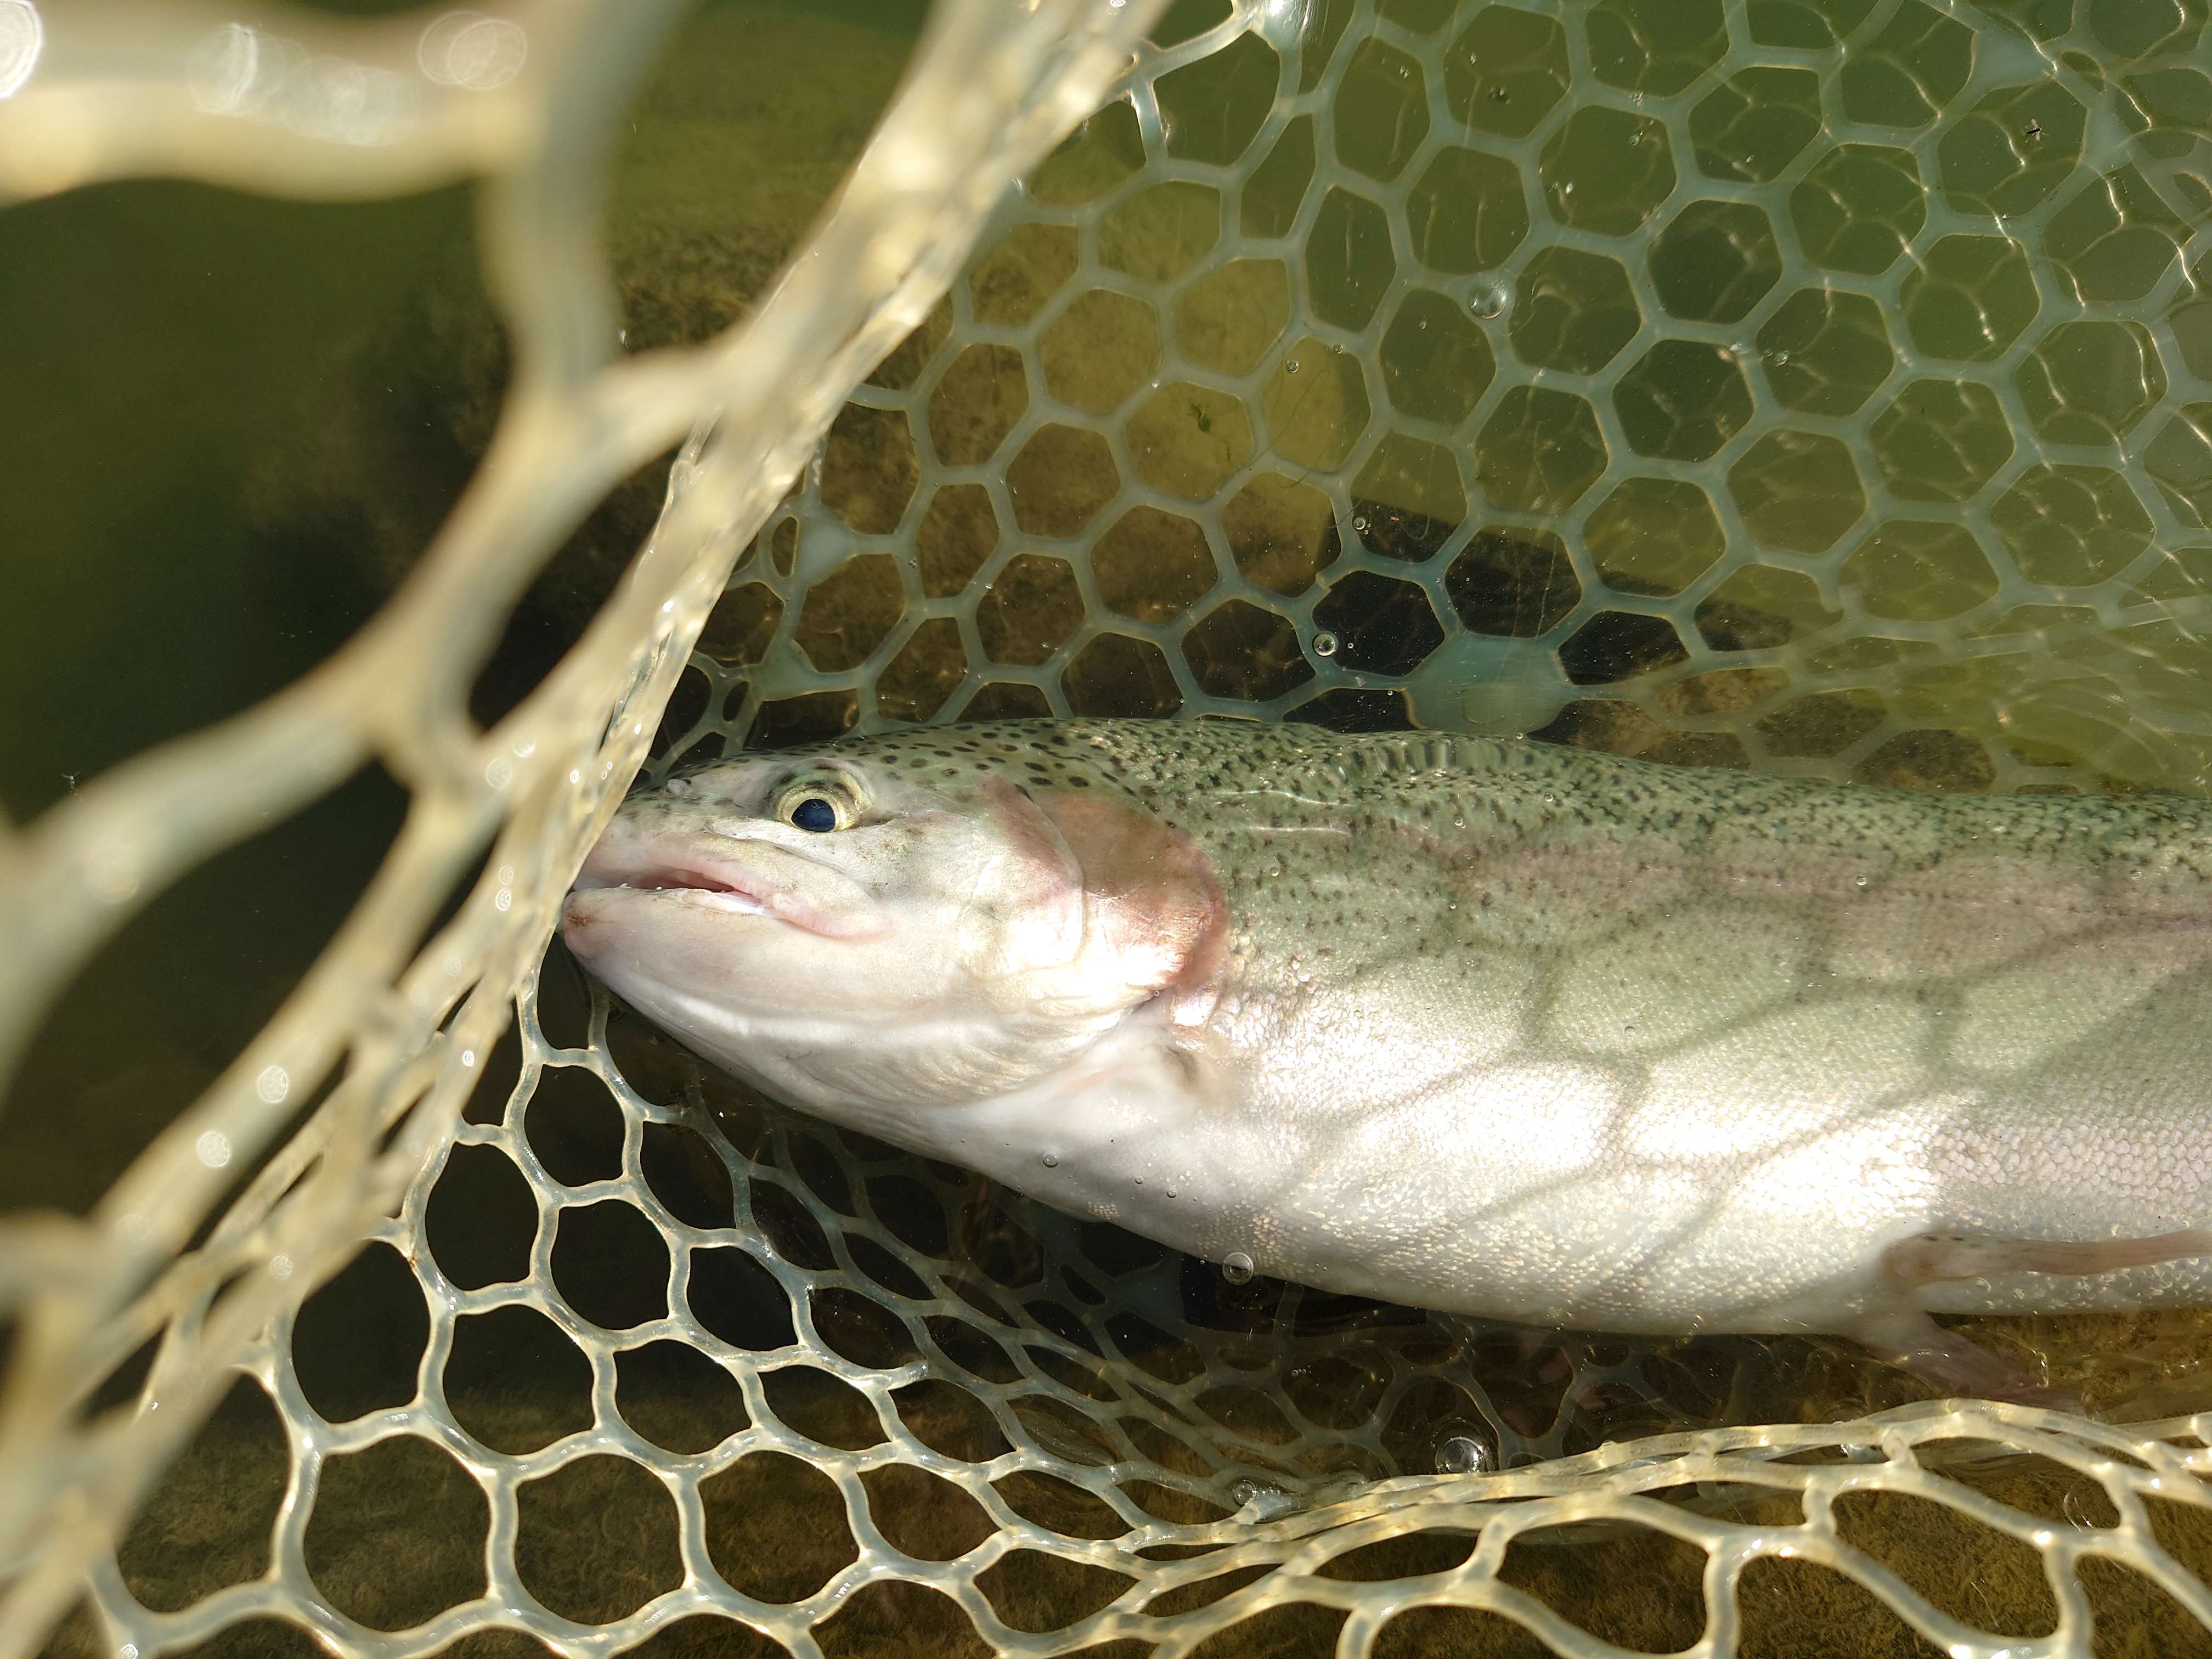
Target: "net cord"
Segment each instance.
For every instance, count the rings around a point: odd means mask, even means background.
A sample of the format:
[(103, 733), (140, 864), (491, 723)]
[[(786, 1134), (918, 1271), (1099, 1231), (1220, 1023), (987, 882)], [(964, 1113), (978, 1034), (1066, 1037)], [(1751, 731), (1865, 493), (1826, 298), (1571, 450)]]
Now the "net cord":
[[(358, 908), (268, 1027), (82, 1221), (52, 1214), (12, 1218), (0, 1242), (0, 1278), (20, 1328), (0, 1416), (0, 1659), (32, 1652), (160, 1470), (221, 1393), (229, 1361), (338, 1266), (443, 1141), (547, 936), (575, 863), (626, 786), (730, 563), (798, 474), (848, 391), (943, 294), (991, 204), (1108, 92), (1158, 6), (1046, 0), (1012, 15), (985, 0), (941, 4), (873, 138), (801, 254), (749, 319), (698, 347), (619, 359), (595, 227), (610, 127), (678, 9), (668, 0), (555, 0), (480, 15), (526, 36), (526, 68), (478, 102), (434, 78), (434, 15), (345, 25), (276, 9), (238, 15), (116, 4), (72, 9), (0, 122), (0, 189), (19, 198), (152, 172), (277, 193), (344, 199), (483, 175), (482, 243), (518, 365), (489, 454), (419, 568), (386, 609), (321, 669), (243, 715), (125, 763), (26, 828), (0, 832), (0, 927), (15, 944), (0, 971), (0, 1068), (12, 1069), (52, 1000), (100, 946), (180, 874), (379, 761), (414, 792), (404, 830)], [(620, 591), (545, 684), (489, 733), (466, 721), (465, 692), (521, 590), (596, 500), (692, 428), (662, 520)], [(84, 1400), (137, 1346), (158, 1335), (160, 1347), (137, 1404), (81, 1422)], [(317, 1085), (335, 1076), (328, 1096), (196, 1250), (179, 1254)], [(483, 872), (454, 920), (416, 949), (440, 902), (497, 829)], [(345, 125), (342, 111), (366, 90), (397, 113)]]

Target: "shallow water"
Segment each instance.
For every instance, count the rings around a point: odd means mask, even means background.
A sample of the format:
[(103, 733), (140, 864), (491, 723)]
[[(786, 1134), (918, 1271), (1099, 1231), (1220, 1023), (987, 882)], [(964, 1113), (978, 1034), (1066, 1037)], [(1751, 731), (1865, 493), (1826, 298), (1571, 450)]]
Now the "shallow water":
[[(147, 180), (82, 190), (0, 213), (0, 459), (9, 603), (0, 606), (0, 808), (19, 823), (133, 753), (234, 714), (313, 667), (375, 611), (458, 498), (487, 440), (506, 369), (503, 346), (478, 274), (467, 191), (345, 206), (269, 201), (198, 185)], [(405, 795), (374, 768), (342, 793), (199, 870), (142, 915), (69, 991), (0, 1108), (0, 1208), (49, 1203), (81, 1212), (265, 1019), (349, 908), (396, 833)], [(617, 174), (608, 243), (636, 347), (699, 337), (739, 315), (831, 191), (898, 72), (923, 7), (845, 0), (829, 7), (720, 5), (706, 8), (641, 108)], [(517, 618), (478, 696), (483, 714), (513, 702), (558, 655), (645, 533), (662, 488), (644, 477), (585, 527)]]
[[(232, 712), (311, 666), (374, 608), (465, 482), (504, 369), (469, 254), (465, 203), (457, 191), (383, 207), (298, 208), (155, 184), (106, 188), (0, 215), (0, 308), (37, 326), (0, 334), (1, 498), (9, 501), (11, 586), (32, 599), (0, 611), (0, 685), (20, 714), (0, 748), (0, 799), (19, 822), (137, 748)], [(392, 832), (402, 797), (374, 775), (192, 878), (125, 934), (68, 995), (0, 1115), (0, 1202), (82, 1208), (263, 1019), (342, 915)], [(641, 102), (609, 237), (633, 347), (699, 337), (739, 314), (821, 203), (898, 70), (907, 40), (862, 0), (830, 8), (714, 8)], [(465, 1593), (473, 1488), (446, 1469), (362, 1467), (313, 1540), (317, 1581), (369, 1623), (393, 1625)], [(1682, 1421), (1826, 1418), (1908, 1398), (1910, 1385), (1843, 1351), (1802, 1344), (1701, 1344), (1636, 1354), (1658, 1398), (1593, 1387), (1584, 1437)], [(150, 1606), (252, 1576), (283, 1463), (273, 1417), (244, 1396), (179, 1468), (124, 1559)], [(531, 1583), (577, 1616), (629, 1605), (666, 1571), (666, 1547), (649, 1501), (606, 1469), (547, 1493), (529, 1532)], [(1330, 1308), (1314, 1340), (1337, 1358), (1425, 1334), (1443, 1349), (1419, 1363), (1480, 1371), (1500, 1413), (1547, 1451), (1577, 1445), (1562, 1384), (1608, 1368), (1605, 1344), (1447, 1332), (1386, 1310)], [(2168, 1410), (2204, 1402), (2205, 1322), (2180, 1316), (2014, 1323), (1996, 1336), (2041, 1352), (2096, 1407)], [(406, 1300), (379, 1289), (374, 1253), (313, 1306), (301, 1357), (333, 1419), (411, 1393)], [(578, 627), (649, 519), (658, 486), (646, 481), (587, 526), (518, 620), (486, 697), (512, 697)], [(1692, 761), (1728, 758), (1747, 670), (1680, 680), (1654, 705), (1687, 731), (1618, 701), (1572, 703), (1552, 735)], [(1500, 351), (1571, 368), (1597, 352), (1609, 324), (1603, 270), (1558, 258), (1499, 299)], [(539, 1375), (525, 1332), (487, 1339), (474, 1380), (453, 1378), (455, 1413), (489, 1445), (537, 1443), (574, 1425), (574, 1386)], [(1596, 1558), (1528, 1571), (1617, 1639), (1665, 1645), (1681, 1632), (1681, 1561)], [(1003, 1195), (979, 1194), (956, 1247), (984, 1278), (1018, 1289), (1116, 1241), (1078, 1238)], [(1891, 1503), (1868, 1524), (1899, 1559), (1940, 1563), (1962, 1606), (2033, 1606), (2034, 1573)], [(1997, 774), (1985, 734), (1944, 740), (1941, 697), (1977, 717), (1990, 703), (1987, 678), (1915, 684), (1925, 731), (1865, 775), (1930, 786), (1986, 787)], [(732, 1501), (787, 1522), (783, 1535), (734, 1528), (723, 1541), (804, 1586), (831, 1533), (803, 1464)], [(1458, 507), (1411, 450), (1363, 483), (1375, 556), (1412, 559)], [(1766, 1588), (1752, 1651), (1818, 1652), (1822, 1620), (1850, 1616), (1860, 1653), (1913, 1650), (1895, 1621), (1802, 1586)], [(860, 662), (897, 618), (861, 579), (815, 588), (789, 636), (816, 668)], [(1389, 653), (1405, 615), (1379, 586), (1332, 612), (1338, 651), (1376, 672), (1362, 696), (1321, 711), (1360, 722), (1404, 717)], [(1555, 609), (1557, 566), (1537, 536), (1492, 544), (1479, 568), (1499, 635), (1534, 635)], [(1240, 1293), (1153, 1261), (1161, 1309), (1272, 1340), (1283, 1325), (1279, 1286)], [(664, 1445), (713, 1434), (719, 1402), (672, 1363), (641, 1380), (623, 1413)], [(532, 1145), (583, 1182), (605, 1152), (605, 1103), (554, 1089), (531, 1111)], [(1050, 635), (1066, 597), (1042, 568), (1003, 574), (986, 622), (1012, 663)], [(1605, 539), (1601, 562), (1621, 593), (1680, 590), (1695, 526)], [(1773, 576), (1717, 597), (1719, 623), (1755, 643), (1814, 625), (1802, 586)], [(1385, 1473), (1468, 1437), (1510, 1455), (1447, 1390), (1391, 1425)], [(1948, 544), (1899, 554), (1907, 625), (1980, 580), (1979, 552)], [(457, 1253), (489, 1261), (513, 1249), (499, 1176), (456, 1181)], [(1317, 357), (1297, 387), (1299, 465), (1327, 454), (1337, 428)], [(1304, 273), (1324, 324), (1356, 307), (1366, 282), (1356, 237), (1346, 258)], [(1673, 666), (1666, 641), (1630, 633), (1589, 647), (1611, 682)], [(1876, 223), (1899, 206), (1878, 168), (1832, 180), (1844, 219)], [(1176, 577), (1174, 549), (1146, 543), (1127, 552), (1127, 583), (1157, 597)], [(1378, 80), (1339, 145), (1389, 144), (1394, 108)], [(1109, 665), (1079, 684), (1106, 704), (1152, 695), (1140, 665)], [(1220, 672), (1267, 684), (1279, 641), (1219, 650)], [(1449, 1627), (1422, 1640), (1435, 1652), (1515, 1651), (1510, 1635)], [(1327, 1632), (1292, 1624), (1252, 1638), (1249, 1651), (1327, 1651)], [(787, 1420), (836, 1443), (837, 1396), (789, 1401)], [(854, 1623), (839, 1651), (872, 1651), (902, 1631), (896, 1608)], [(1534, 410), (1518, 455), (1534, 467), (1573, 436)], [(1113, 164), (1109, 121), (1062, 158), (1062, 174)], [(761, 620), (758, 599), (721, 618), (741, 669)], [(864, 444), (846, 444), (843, 505), (864, 501), (872, 479)], [(265, 1626), (216, 1643), (222, 1652), (283, 1651), (295, 1635)], [(958, 652), (907, 665), (918, 691), (958, 680)], [(1603, 147), (1586, 134), (1562, 149), (1563, 173), (1583, 177)], [(660, 1644), (724, 1652), (744, 1640), (727, 1626)], [(624, 1063), (678, 1073), (683, 1060), (640, 1037)], [(1138, 248), (1176, 245), (1182, 218), (1129, 228)], [(1283, 535), (1274, 556), (1318, 575), (1328, 561)], [(1822, 337), (1832, 381), (1853, 374), (1850, 341)], [(1009, 1592), (1047, 1607), (1074, 1592), (1042, 1583)], [(730, 1103), (723, 1128), (745, 1148), (750, 1106)], [(1225, 1402), (1225, 1430), (1249, 1430), (1261, 1407)], [(955, 1540), (965, 1522), (951, 1504), (925, 1524)], [(1643, 522), (1668, 524), (1656, 496), (1632, 501)], [(2121, 1626), (2158, 1618), (2121, 1595)], [(1191, 431), (1214, 439), (1208, 407), (1193, 404)]]

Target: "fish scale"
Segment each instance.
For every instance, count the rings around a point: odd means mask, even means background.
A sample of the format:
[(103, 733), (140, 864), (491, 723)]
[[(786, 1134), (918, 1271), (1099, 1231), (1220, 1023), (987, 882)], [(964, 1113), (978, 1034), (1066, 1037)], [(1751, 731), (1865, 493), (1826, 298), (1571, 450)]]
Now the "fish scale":
[[(1366, 734), (1209, 722), (1030, 722), (885, 737), (711, 766), (632, 799), (569, 901), (569, 939), (595, 974), (705, 1054), (803, 1107), (1193, 1253), (1340, 1291), (1540, 1324), (1626, 1331), (1837, 1332), (1955, 1387), (2027, 1395), (2033, 1385), (1931, 1322), (1929, 1312), (2055, 1311), (2212, 1302), (2203, 1093), (2212, 971), (2212, 847), (2202, 805), (2165, 796), (1947, 796), (1669, 767), (1525, 740)], [(624, 871), (685, 872), (726, 855), (737, 894), (703, 908), (675, 875), (624, 888)], [(813, 788), (851, 792), (835, 834), (810, 835), (773, 813)]]

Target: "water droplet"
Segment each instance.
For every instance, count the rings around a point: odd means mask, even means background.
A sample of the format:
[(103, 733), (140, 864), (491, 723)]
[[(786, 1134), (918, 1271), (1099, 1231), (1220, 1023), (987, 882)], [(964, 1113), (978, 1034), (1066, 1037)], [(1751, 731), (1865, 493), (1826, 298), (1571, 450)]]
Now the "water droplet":
[(1486, 1473), (1492, 1467), (1488, 1449), (1482, 1443), (1469, 1436), (1455, 1436), (1444, 1440), (1437, 1446), (1436, 1455), (1438, 1472), (1449, 1474), (1471, 1474)]
[(1048, 1152), (1042, 1155), (1041, 1162), (1044, 1167), (1050, 1169), (1058, 1167), (1060, 1161), (1058, 1155)]
[(1293, 358), (1286, 361), (1284, 366), (1284, 372), (1287, 374), (1294, 374), (1299, 373), (1302, 366), (1299, 360)]
[(1268, 1483), (1246, 1477), (1234, 1482), (1230, 1490), (1232, 1499), (1240, 1508), (1280, 1496), (1280, 1489)]
[(1864, 889), (1869, 884), (1869, 878), (1863, 874), (1854, 878), (1854, 884), (1856, 888)]
[(1340, 641), (1334, 633), (1322, 629), (1312, 637), (1311, 648), (1314, 654), (1324, 658), (1333, 657), (1339, 651)]
[(1255, 1270), (1252, 1257), (1240, 1251), (1230, 1253), (1219, 1265), (1221, 1275), (1224, 1280), (1232, 1285), (1242, 1285), (1249, 1282), (1254, 1278)]

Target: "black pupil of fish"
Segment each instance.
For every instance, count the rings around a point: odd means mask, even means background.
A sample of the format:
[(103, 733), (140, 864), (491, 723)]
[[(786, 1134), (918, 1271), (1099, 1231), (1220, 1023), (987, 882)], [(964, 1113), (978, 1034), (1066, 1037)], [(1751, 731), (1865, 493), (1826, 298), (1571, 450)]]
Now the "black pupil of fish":
[(790, 810), (790, 821), (794, 826), (809, 832), (820, 833), (831, 831), (836, 827), (837, 815), (833, 804), (822, 797), (809, 797), (798, 801)]

